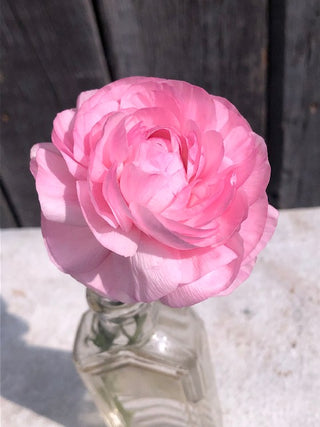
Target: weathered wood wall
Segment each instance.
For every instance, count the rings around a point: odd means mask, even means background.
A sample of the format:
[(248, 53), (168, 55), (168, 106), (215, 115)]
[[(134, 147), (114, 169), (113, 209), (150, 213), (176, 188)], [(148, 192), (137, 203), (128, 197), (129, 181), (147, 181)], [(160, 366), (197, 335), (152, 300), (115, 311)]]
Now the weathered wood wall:
[(319, 0), (258, 0), (58, 0), (2, 0), (2, 67), (1, 74), (2, 108), (1, 214), (3, 227), (39, 225), (39, 212), (33, 180), (28, 169), (29, 148), (36, 142), (50, 140), (52, 121), (57, 111), (74, 106), (77, 94), (83, 90), (99, 87), (112, 80), (131, 75), (150, 75), (185, 80), (203, 87), (210, 92), (230, 99), (246, 117), (255, 131), (267, 137), (273, 173), (269, 189), (270, 200), (279, 207), (320, 205), (319, 83), (320, 79), (319, 46)]
[(217, 1), (167, 0), (157, 1), (151, 0), (96, 0), (96, 8), (102, 31), (102, 40), (112, 75), (114, 79), (131, 75), (152, 75), (185, 80), (203, 87), (210, 92), (222, 95), (231, 100), (250, 121), (254, 129), (260, 133), (265, 131), (266, 69), (267, 47), (267, 0), (243, 0), (239, 2), (233, 0)]
[(3, 219), (12, 225), (12, 218), (18, 225), (27, 226), (39, 224), (39, 209), (35, 192), (33, 179), (29, 172), (29, 148), (36, 142), (49, 141), (53, 119), (58, 111), (74, 106), (76, 94), (82, 90), (102, 85), (109, 80), (108, 70), (103, 53), (95, 16), (91, 3), (85, 0), (70, 0), (66, 1), (52, 0), (48, 1), (34, 0), (5, 0), (2, 6), (2, 43), (3, 47), (2, 76), (2, 159), (1, 170), (3, 191), (8, 201), (6, 210), (14, 211), (9, 219), (4, 213)]
[(306, 206), (320, 204), (320, 0), (314, 0), (300, 1), (296, 0), (287, 2), (285, 21), (286, 38), (285, 42), (284, 69), (283, 102), (283, 159), (281, 171), (281, 184), (279, 188), (279, 201), (287, 207)]

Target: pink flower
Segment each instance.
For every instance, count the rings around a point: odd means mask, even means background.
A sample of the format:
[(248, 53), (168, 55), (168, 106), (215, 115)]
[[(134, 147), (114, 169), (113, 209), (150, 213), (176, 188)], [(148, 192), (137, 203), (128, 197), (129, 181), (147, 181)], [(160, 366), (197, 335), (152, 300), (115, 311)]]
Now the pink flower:
[(228, 294), (249, 276), (257, 255), (270, 239), (277, 223), (277, 211), (269, 205), (265, 191), (269, 179), (270, 169), (264, 140), (254, 133), (247, 122), (227, 100), (209, 94), (200, 88), (184, 82), (157, 78), (131, 77), (114, 82), (100, 89), (81, 93), (75, 109), (65, 110), (55, 117), (51, 143), (36, 144), (31, 150), (31, 170), (35, 178), (42, 211), (42, 231), (49, 254), (59, 268), (87, 286), (111, 299), (127, 302), (160, 300), (171, 306), (188, 306), (213, 296)]

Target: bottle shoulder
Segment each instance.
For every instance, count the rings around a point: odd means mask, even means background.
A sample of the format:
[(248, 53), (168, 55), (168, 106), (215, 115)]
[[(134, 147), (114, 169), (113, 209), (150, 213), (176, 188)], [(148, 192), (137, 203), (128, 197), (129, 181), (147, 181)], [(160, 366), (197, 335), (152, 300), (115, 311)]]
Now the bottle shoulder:
[(172, 365), (175, 369), (179, 366), (183, 369), (190, 369), (201, 352), (203, 347), (204, 331), (203, 325), (201, 320), (191, 308), (173, 309), (163, 305), (159, 305), (158, 318), (150, 334), (142, 340), (133, 340), (134, 334), (129, 336), (120, 324), (108, 324), (108, 327), (101, 327), (95, 313), (90, 310), (83, 315), (78, 330), (75, 342), (73, 354), (75, 362), (82, 366), (99, 364), (103, 361), (112, 364), (127, 363), (131, 360), (138, 364), (148, 360), (152, 363), (164, 364), (168, 366)]

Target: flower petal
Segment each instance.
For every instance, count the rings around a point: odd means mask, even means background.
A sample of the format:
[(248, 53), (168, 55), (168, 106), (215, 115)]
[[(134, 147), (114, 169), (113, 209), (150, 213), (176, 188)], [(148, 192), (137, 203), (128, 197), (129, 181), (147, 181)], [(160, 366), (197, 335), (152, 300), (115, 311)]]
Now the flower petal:
[(215, 106), (212, 97), (203, 89), (199, 87), (183, 81), (168, 80), (163, 82), (162, 86), (164, 91), (171, 92), (177, 101), (180, 108), (180, 121), (182, 126), (190, 120), (195, 121), (201, 130), (208, 130), (208, 124), (211, 124), (215, 118)]
[(154, 241), (149, 240), (145, 235), (141, 239), (138, 252), (132, 257), (125, 258), (112, 253), (97, 267), (91, 271), (79, 274), (76, 278), (99, 293), (115, 300), (130, 303), (139, 301), (148, 302), (154, 301), (177, 288), (180, 277), (180, 270), (176, 268), (176, 264), (178, 255), (176, 252), (166, 248)]
[(182, 239), (176, 234), (170, 231), (167, 227), (163, 225), (155, 215), (148, 209), (136, 203), (131, 203), (129, 207), (132, 213), (134, 221), (139, 229), (140, 229), (146, 234), (152, 237), (162, 243), (172, 248), (185, 250), (195, 248), (196, 246), (188, 243)]
[(36, 181), (36, 187), (43, 215), (50, 220), (62, 223), (67, 223), (75, 225), (84, 225), (85, 223), (79, 203), (77, 195), (74, 177), (69, 172), (63, 157), (54, 145), (50, 143), (43, 143), (33, 146), (31, 153), (31, 169)]
[(104, 117), (111, 113), (119, 111), (119, 104), (115, 101), (106, 97), (104, 91), (100, 89), (95, 94), (84, 101), (77, 113), (74, 120), (73, 129), (74, 148), (73, 153), (75, 160), (88, 167), (88, 158), (90, 151), (90, 140), (89, 135), (94, 126)]
[(191, 283), (185, 285), (179, 286), (176, 290), (162, 298), (160, 301), (172, 307), (178, 307), (189, 306), (200, 302), (210, 297), (218, 295), (229, 287), (233, 280), (237, 272), (238, 260), (235, 260), (227, 265), (212, 271), (199, 279)]
[(87, 226), (82, 226), (72, 225), (68, 223), (59, 223), (48, 219), (42, 216), (41, 223), (42, 232), (47, 249), (51, 259), (59, 269), (66, 273), (74, 275), (78, 273), (82, 273), (97, 267), (108, 254), (110, 252), (97, 241)]
[(74, 278), (99, 294), (115, 301), (120, 301), (124, 303), (132, 303), (136, 302), (133, 296), (132, 296), (134, 284), (129, 258), (118, 255), (112, 252), (108, 252), (108, 254), (98, 265), (91, 269), (84, 270), (84, 272), (72, 274)]
[(103, 191), (103, 195), (119, 225), (125, 232), (129, 232), (132, 226), (132, 216), (127, 204), (122, 195), (117, 178), (117, 173), (116, 168), (117, 167), (113, 166), (106, 175), (105, 178), (102, 189)]
[(101, 245), (117, 254), (127, 257), (135, 254), (137, 250), (140, 237), (140, 232), (136, 227), (132, 227), (129, 232), (124, 232), (120, 227), (116, 229), (112, 227), (103, 219), (98, 215), (93, 206), (90, 197), (88, 186), (85, 181), (79, 181), (77, 184), (77, 192), (82, 210), (84, 216), (92, 232)]
[(251, 173), (241, 187), (246, 193), (249, 205), (256, 201), (260, 196), (264, 194), (268, 183), (270, 178), (270, 166), (268, 161), (267, 150), (266, 145), (263, 139), (259, 135), (254, 134), (255, 138), (256, 154), (255, 164)]
[(53, 143), (58, 149), (61, 153), (65, 160), (67, 165), (70, 172), (75, 178), (79, 179), (83, 178), (86, 174), (86, 170), (84, 169), (83, 165), (74, 159), (73, 151), (74, 149), (74, 142), (72, 132), (73, 131), (74, 119), (76, 114), (76, 110), (72, 109), (68, 109), (70, 110), (65, 110), (58, 114), (54, 120), (53, 124), (53, 128), (52, 132), (51, 137)]
[[(238, 274), (236, 278), (228, 289), (223, 290), (219, 295), (227, 295), (229, 294), (249, 277), (256, 262), (256, 257), (260, 252), (266, 245), (272, 236), (275, 230), (276, 224), (277, 226), (278, 211), (269, 205), (268, 210), (267, 218), (262, 235), (259, 241), (249, 249), (247, 240), (243, 239), (246, 249), (247, 254), (243, 261)], [(241, 228), (241, 232), (245, 233), (245, 229)]]
[(247, 219), (243, 222), (239, 233), (244, 242), (244, 262), (249, 261), (257, 256), (259, 252), (263, 249), (272, 236), (277, 225), (278, 211), (268, 204), (267, 196), (265, 195), (259, 199), (251, 206), (250, 206)]
[(96, 94), (98, 90), (94, 89), (95, 90), (90, 90), (81, 92), (78, 97), (77, 100), (76, 108), (78, 109), (81, 108), (82, 104), (89, 99), (95, 94)]
[(181, 280), (182, 271), (179, 267), (179, 252), (171, 248), (168, 248), (146, 236), (142, 236), (139, 245), (139, 250), (130, 260), (132, 272), (135, 278), (134, 295), (135, 300), (148, 302), (157, 300), (176, 289)]

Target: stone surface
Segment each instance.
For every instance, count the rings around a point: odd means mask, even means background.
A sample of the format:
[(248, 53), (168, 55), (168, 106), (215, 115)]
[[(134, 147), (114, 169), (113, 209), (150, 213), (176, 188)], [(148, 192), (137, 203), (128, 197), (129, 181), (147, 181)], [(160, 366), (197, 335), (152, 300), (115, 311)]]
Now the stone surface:
[[(281, 211), (278, 228), (272, 240), (260, 256), (252, 276), (230, 296), (212, 299), (197, 305), (195, 308), (204, 320), (208, 333), (217, 386), (222, 408), (224, 427), (318, 427), (320, 423), (320, 335), (319, 331), (320, 315), (320, 228), (319, 224), (320, 208)], [(71, 351), (77, 323), (86, 306), (83, 287), (56, 269), (49, 261), (43, 246), (40, 229), (14, 229), (2, 231), (1, 364), (1, 419), (5, 427), (21, 426), (44, 427), (56, 426), (79, 427), (100, 426), (102, 423), (72, 364)]]

